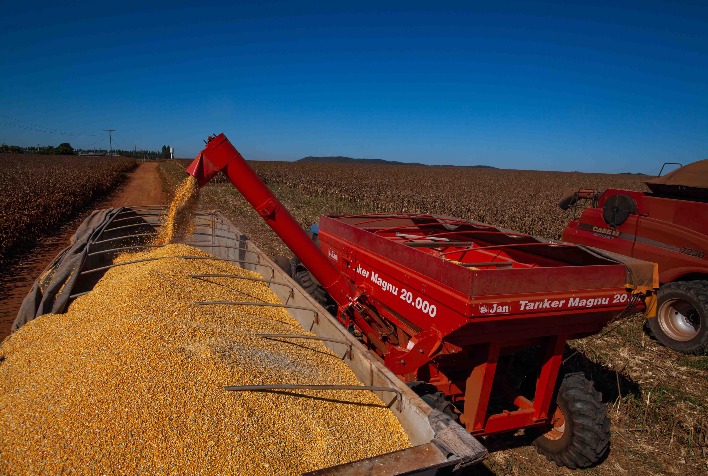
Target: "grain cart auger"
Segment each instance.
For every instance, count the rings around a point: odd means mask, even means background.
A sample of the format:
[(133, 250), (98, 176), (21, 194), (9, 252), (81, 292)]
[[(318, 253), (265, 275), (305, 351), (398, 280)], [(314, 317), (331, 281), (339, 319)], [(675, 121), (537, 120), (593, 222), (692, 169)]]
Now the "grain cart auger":
[(457, 417), (472, 435), (481, 436), (524, 429), (538, 435), (533, 445), (555, 463), (573, 468), (590, 466), (600, 461), (609, 448), (609, 420), (599, 394), (582, 374), (559, 375), (566, 340), (594, 334), (620, 315), (651, 304), (658, 277), (653, 264), (599, 253), (570, 244), (553, 242), (475, 222), (425, 214), (367, 215), (332, 215), (320, 217), (319, 249), (259, 178), (224, 135), (213, 136), (187, 170), (202, 186), (221, 170), (309, 270), (337, 304), (337, 320), (357, 334), (378, 358), (433, 406)]

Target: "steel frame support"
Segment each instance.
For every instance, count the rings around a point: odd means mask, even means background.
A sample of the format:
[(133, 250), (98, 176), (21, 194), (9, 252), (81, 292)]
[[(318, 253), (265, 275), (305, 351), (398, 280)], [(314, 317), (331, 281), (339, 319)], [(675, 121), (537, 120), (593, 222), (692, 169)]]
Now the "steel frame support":
[[(475, 366), (467, 380), (465, 388), (464, 407), (460, 420), (472, 434), (483, 435), (515, 430), (520, 428), (538, 426), (547, 424), (552, 414), (551, 410), (556, 388), (557, 379), (562, 362), (563, 352), (567, 336), (549, 336), (541, 350), (541, 366), (536, 382), (534, 399), (531, 401), (506, 389), (495, 389), (497, 394), (507, 395), (517, 410), (488, 415), (489, 400), (492, 393), (500, 354), (503, 348), (500, 343), (494, 342), (484, 345), (484, 361)], [(505, 384), (499, 381), (499, 387)]]
[(484, 424), (499, 357), (501, 346), (498, 342), (493, 342), (485, 345), (486, 349), (486, 357), (485, 361), (475, 366), (466, 382), (465, 391), (465, 408), (460, 420), (471, 433), (478, 433), (484, 431)]

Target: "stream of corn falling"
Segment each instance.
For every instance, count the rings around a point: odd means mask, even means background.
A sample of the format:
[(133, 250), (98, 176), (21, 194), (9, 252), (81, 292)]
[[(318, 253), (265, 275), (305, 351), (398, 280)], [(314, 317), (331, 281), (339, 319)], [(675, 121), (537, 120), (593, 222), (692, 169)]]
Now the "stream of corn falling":
[[(114, 262), (157, 257), (163, 259), (110, 268), (91, 293), (76, 298), (65, 314), (41, 316), (21, 328), (0, 345), (0, 474), (237, 474), (241, 475), (296, 474), (406, 448), (410, 443), (395, 417), (373, 393), (360, 391), (227, 392), (224, 385), (283, 383), (308, 384), (359, 384), (351, 369), (319, 340), (269, 340), (256, 334), (309, 334), (282, 308), (217, 305), (197, 306), (193, 301), (246, 301), (281, 302), (265, 283), (231, 278), (190, 278), (189, 274), (218, 273), (257, 278), (261, 276), (221, 260), (186, 260), (178, 256), (212, 256), (184, 244), (170, 244), (145, 252), (119, 255)], [(168, 243), (190, 228), (176, 212), (193, 209), (195, 203), (172, 204), (166, 229), (174, 230), (160, 237)], [(185, 183), (175, 199), (196, 202), (195, 184)]]

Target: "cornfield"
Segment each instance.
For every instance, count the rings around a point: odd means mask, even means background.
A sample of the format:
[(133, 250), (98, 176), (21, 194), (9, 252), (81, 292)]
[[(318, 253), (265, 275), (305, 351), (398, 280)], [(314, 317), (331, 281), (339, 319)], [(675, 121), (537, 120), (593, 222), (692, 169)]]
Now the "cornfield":
[[(646, 190), (642, 180), (647, 176), (631, 174), (600, 174), (532, 171), (466, 167), (434, 166), (372, 165), (324, 163), (249, 162), (256, 172), (284, 203), (304, 228), (318, 221), (320, 214), (377, 213), (394, 213), (403, 212), (440, 214), (482, 222), (521, 232), (553, 239), (560, 239), (563, 229), (570, 216), (558, 208), (557, 203), (565, 191), (592, 188), (598, 189), (613, 188)], [(220, 173), (212, 182), (221, 185), (208, 187), (205, 198), (208, 208), (239, 210), (232, 215), (240, 225), (248, 216), (247, 225), (241, 225), (267, 252), (277, 254), (287, 253), (274, 235)], [(164, 165), (175, 173), (189, 163), (181, 161)], [(169, 182), (175, 180), (162, 172)]]
[(134, 168), (136, 163), (134, 159), (118, 157), (39, 156), (31, 155), (0, 154), (0, 264), (15, 247), (30, 244), (35, 239), (65, 221), (111, 189), (120, 181), (124, 174)]

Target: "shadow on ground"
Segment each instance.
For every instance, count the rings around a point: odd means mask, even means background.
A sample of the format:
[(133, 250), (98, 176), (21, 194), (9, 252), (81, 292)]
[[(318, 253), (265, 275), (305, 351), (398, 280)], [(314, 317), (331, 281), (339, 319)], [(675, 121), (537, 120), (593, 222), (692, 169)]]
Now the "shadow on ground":
[[(629, 395), (633, 395), (637, 398), (641, 398), (641, 390), (638, 384), (633, 380), (591, 360), (583, 353), (574, 349), (566, 348), (564, 358), (563, 373), (583, 372), (585, 376), (594, 382), (595, 388), (601, 392), (605, 403), (611, 404), (619, 398)], [(491, 454), (501, 451), (532, 446), (532, 442), (539, 433), (529, 432), (519, 434), (499, 434), (479, 439)], [(457, 472), (447, 471), (441, 474), (453, 476), (485, 476), (499, 474), (487, 465), (481, 463)], [(596, 464), (598, 465), (605, 461), (611, 450)], [(553, 462), (548, 462), (549, 465), (555, 466)]]

